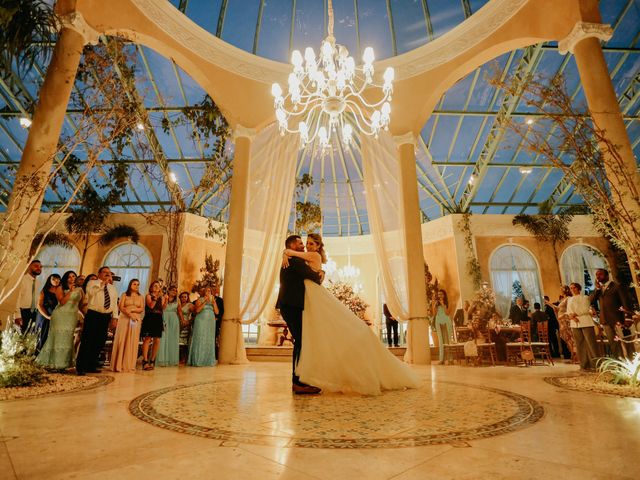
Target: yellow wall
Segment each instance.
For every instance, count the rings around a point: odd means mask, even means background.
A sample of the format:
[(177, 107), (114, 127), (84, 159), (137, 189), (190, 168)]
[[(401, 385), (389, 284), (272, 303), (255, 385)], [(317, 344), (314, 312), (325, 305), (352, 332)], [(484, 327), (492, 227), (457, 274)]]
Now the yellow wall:
[[(499, 247), (510, 243), (527, 249), (534, 257), (538, 265), (540, 281), (543, 295), (547, 295), (553, 300), (557, 299), (559, 294), (561, 285), (559, 264), (555, 260), (552, 248), (548, 243), (541, 242), (530, 236), (478, 236), (475, 238), (478, 258), (480, 262), (483, 279), (490, 281), (490, 261), (492, 253)], [(601, 237), (582, 237), (579, 239), (573, 238), (557, 247), (559, 262), (565, 249), (572, 245), (582, 243), (598, 250), (607, 258), (610, 268), (615, 276), (615, 261), (609, 250), (607, 240)]]
[(460, 298), (459, 275), (457, 261), (455, 253), (455, 243), (453, 237), (429, 243), (423, 245), (424, 256), (430, 271), (434, 277), (438, 279), (440, 288), (444, 288), (448, 296), (450, 309), (457, 305)]
[(183, 238), (182, 252), (179, 264), (179, 287), (180, 291), (190, 291), (194, 283), (201, 278), (200, 268), (204, 268), (205, 255), (212, 255), (214, 260), (220, 260), (220, 266), (219, 275), (222, 275), (225, 258), (225, 247), (219, 243), (209, 239), (187, 234), (185, 234)]

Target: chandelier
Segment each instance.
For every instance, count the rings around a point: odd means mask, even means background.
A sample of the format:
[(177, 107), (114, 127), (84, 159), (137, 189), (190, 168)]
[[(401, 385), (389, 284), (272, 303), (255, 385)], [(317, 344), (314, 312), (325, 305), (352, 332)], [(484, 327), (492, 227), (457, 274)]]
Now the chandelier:
[[(383, 76), (384, 83), (380, 85), (373, 82), (375, 53), (371, 47), (365, 48), (362, 59), (364, 63), (359, 68), (345, 46), (337, 44), (333, 35), (334, 19), (332, 1), (328, 1), (328, 34), (321, 44), (320, 58), (316, 60), (316, 55), (312, 47), (307, 47), (303, 57), (300, 51), (294, 50), (291, 57), (293, 69), (288, 78), (288, 93), (284, 97), (282, 87), (276, 82), (272, 86), (275, 112), (281, 135), (286, 132), (299, 134), (302, 147), (317, 139), (323, 149), (329, 146), (332, 132), (338, 133), (346, 147), (351, 143), (354, 130), (376, 138), (381, 129), (388, 130), (390, 119), (394, 74), (392, 66), (386, 69)], [(381, 89), (379, 102), (369, 103), (362, 94), (370, 87)], [(372, 98), (368, 91), (367, 98)]]

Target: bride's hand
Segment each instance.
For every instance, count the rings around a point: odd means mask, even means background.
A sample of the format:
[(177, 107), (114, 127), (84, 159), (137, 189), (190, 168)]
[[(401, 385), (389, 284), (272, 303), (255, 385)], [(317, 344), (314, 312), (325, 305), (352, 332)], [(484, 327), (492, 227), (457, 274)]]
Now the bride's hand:
[(289, 265), (289, 257), (285, 254), (287, 253), (283, 253), (282, 264), (282, 268), (287, 268)]

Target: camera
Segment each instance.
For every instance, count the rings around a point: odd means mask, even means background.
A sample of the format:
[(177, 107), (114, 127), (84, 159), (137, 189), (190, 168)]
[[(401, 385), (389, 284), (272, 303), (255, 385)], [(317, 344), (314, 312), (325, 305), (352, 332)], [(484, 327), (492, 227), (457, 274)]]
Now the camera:
[(116, 280), (117, 282), (121, 281), (121, 276), (116, 275), (112, 275), (112, 279), (115, 283)]

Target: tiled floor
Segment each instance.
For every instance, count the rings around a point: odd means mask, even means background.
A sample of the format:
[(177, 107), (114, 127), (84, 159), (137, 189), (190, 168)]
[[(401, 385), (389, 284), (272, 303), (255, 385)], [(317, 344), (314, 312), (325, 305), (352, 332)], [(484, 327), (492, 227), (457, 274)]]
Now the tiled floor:
[[(254, 363), (243, 366), (221, 366), (209, 368), (158, 368), (153, 372), (115, 375), (115, 382), (93, 390), (24, 401), (0, 402), (0, 478), (254, 478), (258, 479), (415, 478), (561, 478), (565, 480), (576, 478), (640, 478), (640, 400), (564, 390), (544, 382), (542, 377), (574, 371), (574, 366), (519, 368), (508, 367), (480, 368), (449, 366), (414, 367), (423, 379), (423, 387), (415, 391), (386, 393), (382, 398), (332, 395), (302, 398), (290, 396), (287, 363)], [(163, 428), (147, 422), (164, 423)]]

